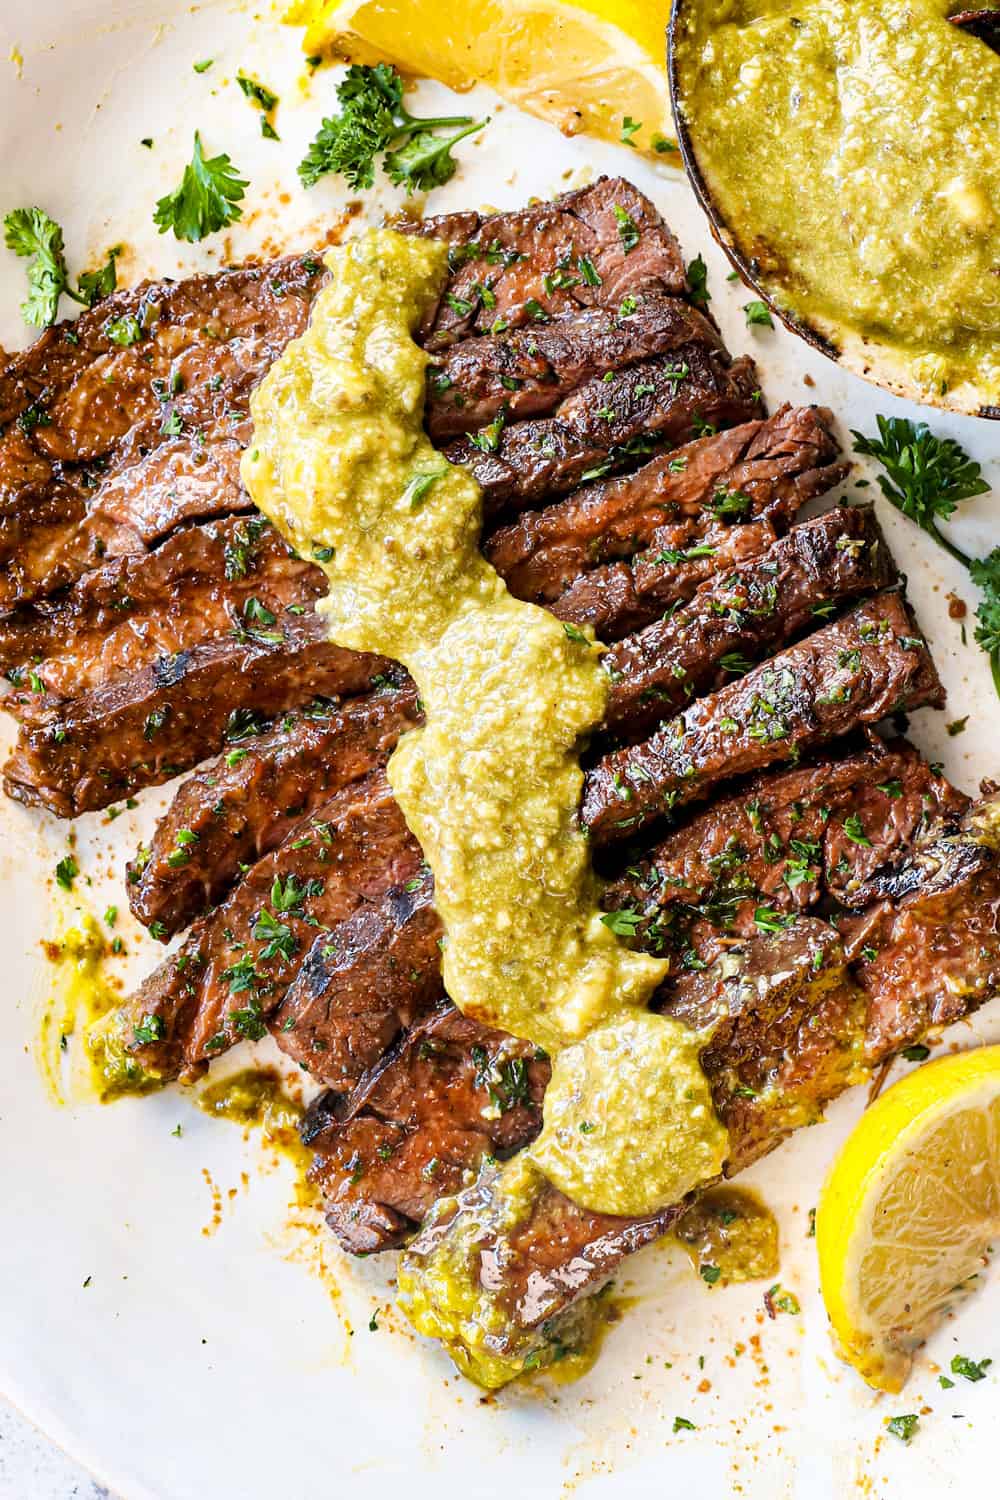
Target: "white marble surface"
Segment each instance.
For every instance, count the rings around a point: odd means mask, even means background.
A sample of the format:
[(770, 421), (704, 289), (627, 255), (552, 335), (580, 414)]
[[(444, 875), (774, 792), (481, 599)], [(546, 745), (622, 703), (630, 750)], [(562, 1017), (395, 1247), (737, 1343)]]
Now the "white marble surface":
[(121, 1500), (98, 1483), (7, 1402), (0, 1398), (0, 1500)]

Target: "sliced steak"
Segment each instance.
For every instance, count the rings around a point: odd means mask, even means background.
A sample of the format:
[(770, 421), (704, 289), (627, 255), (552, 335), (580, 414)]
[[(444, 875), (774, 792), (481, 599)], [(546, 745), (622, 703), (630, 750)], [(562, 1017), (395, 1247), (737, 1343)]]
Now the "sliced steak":
[(438, 444), (488, 425), (504, 407), (508, 421), (539, 417), (552, 412), (570, 392), (587, 380), (696, 342), (717, 350), (723, 346), (717, 330), (701, 312), (679, 298), (642, 294), (626, 301), (624, 314), (621, 308), (593, 307), (558, 319), (502, 332), (503, 319), (497, 319), (497, 332), (466, 339), (447, 350), (428, 372), (425, 422), (431, 439)]
[(634, 834), (675, 807), (706, 795), (722, 780), (787, 761), (862, 724), (874, 724), (895, 711), (943, 703), (943, 692), (930, 656), (901, 595), (886, 592), (862, 603), (848, 614), (692, 706), (641, 744), (605, 756), (586, 777), (581, 818), (599, 841)]
[(65, 592), (0, 622), (0, 660), (9, 679), (20, 689), (3, 701), (10, 712), (27, 703), (32, 718), (53, 699), (71, 698), (213, 638), (264, 634), (276, 628), (278, 616), (311, 613), (315, 600), (327, 591), (322, 570), (297, 558), (276, 530), (259, 515), (235, 516), (179, 530), (151, 552), (119, 557), (92, 571)]
[[(614, 931), (632, 946), (671, 957), (671, 977), (665, 982), (658, 1003), (672, 1010), (687, 984), (686, 974), (700, 973), (736, 945), (791, 928), (804, 917), (833, 903), (853, 905), (876, 869), (886, 878), (906, 860), (915, 839), (935, 817), (959, 817), (968, 803), (903, 740), (888, 748), (873, 737), (868, 748), (832, 763), (764, 774), (743, 795), (720, 802), (695, 817), (607, 887), (604, 905), (619, 916)], [(439, 972), (439, 926), (426, 919), (418, 926), (409, 910), (401, 915), (391, 935), (395, 968), (411, 975)], [(381, 1203), (362, 1209), (370, 1189), (363, 1183), (342, 1184), (337, 1173), (347, 1168), (352, 1154), (337, 1147), (337, 1165), (324, 1161), (317, 1170), (323, 1189), (336, 1204), (345, 1194), (370, 1230), (383, 1219)], [(405, 1170), (415, 1180), (439, 1153), (437, 1132), (447, 1125), (438, 1112), (408, 1132)], [(352, 918), (334, 933), (335, 952), (327, 979), (358, 993), (347, 977), (352, 960), (341, 934), (355, 925)], [(329, 1111), (323, 1139), (313, 1141), (322, 1152), (335, 1143), (344, 1112), (339, 1103)], [(383, 971), (378, 1004), (391, 1004), (393, 973)], [(853, 840), (845, 831), (845, 820), (853, 814), (861, 820)], [(389, 1248), (406, 1229), (400, 1223), (387, 1235), (382, 1248)], [(283, 1009), (292, 1011), (301, 976), (286, 996)], [(345, 1228), (336, 1208), (329, 1222), (339, 1237)], [(396, 1097), (403, 1096), (399, 1064), (393, 1062)], [(428, 908), (431, 897), (429, 880), (417, 899)], [(404, 1164), (396, 1163), (395, 1191), (408, 1191), (398, 1179)], [(295, 1052), (296, 1058), (316, 1073), (308, 1054)], [(419, 1181), (410, 1182), (409, 1192), (420, 1194)], [(471, 1170), (479, 1159), (473, 1154), (465, 1164)], [(345, 1246), (353, 1244), (348, 1225)]]
[(253, 1040), (265, 1034), (265, 1021), (295, 977), (315, 940), (364, 904), (377, 901), (387, 889), (404, 885), (420, 873), (423, 860), (380, 770), (340, 790), (294, 827), (273, 852), (255, 864), (226, 901), (195, 923), (179, 951), (167, 957), (109, 1021), (109, 1030), (123, 1056), (110, 1055), (124, 1069), (130, 1061), (160, 1080), (196, 1073), (199, 1066), (245, 1036)]
[(434, 353), (472, 335), (487, 333), (499, 320), (512, 329), (591, 307), (618, 308), (625, 294), (654, 293), (681, 296), (688, 290), (684, 266), (678, 243), (649, 199), (623, 178), (601, 178), (588, 186), (515, 212), (489, 215), (463, 212), (397, 225), (401, 229), (444, 240), (448, 243), (450, 276), (440, 303), (428, 314), (419, 338)]
[[(833, 417), (825, 408), (784, 406), (769, 419), (748, 422), (720, 433), (695, 440), (624, 477), (592, 483), (552, 506), (526, 513), (491, 536), (484, 545), (485, 554), (518, 597), (537, 603), (555, 602), (581, 574), (647, 547), (660, 527), (712, 516), (711, 508), (718, 494), (747, 496), (749, 517), (774, 514), (786, 524), (793, 520), (802, 504), (842, 480), (848, 468), (837, 463), (839, 448), (831, 430)], [(700, 540), (700, 532), (677, 537), (672, 545), (679, 549)]]
[(239, 480), (239, 456), (249, 434), (248, 398), (252, 389), (289, 340), (304, 331), (316, 291), (325, 279), (320, 260), (307, 256), (170, 282), (148, 283), (113, 295), (71, 322), (50, 329), (0, 373), (0, 557), (6, 564), (0, 583), (0, 611), (47, 593), (98, 565), (105, 555), (146, 550), (180, 522), (250, 507)]
[(164, 657), (145, 668), (25, 718), (17, 744), (3, 771), (6, 794), (27, 804), (45, 806), (64, 818), (99, 808), (142, 787), (167, 780), (231, 744), (259, 731), (267, 717), (295, 707), (317, 695), (327, 698), (364, 692), (389, 666), (385, 659), (345, 650), (327, 641), (322, 620), (314, 614), (293, 617), (283, 616), (280, 630), (213, 639), (173, 656)]
[[(447, 1006), (407, 1032), (401, 1042), (348, 1098), (326, 1094), (311, 1108), (304, 1123), (304, 1139), (320, 1148), (308, 1175), (323, 1195), (327, 1222), (344, 1248), (360, 1255), (396, 1246), (409, 1237), (439, 1197), (458, 1191), (465, 1184), (468, 1171), (488, 1155), (502, 1159), (534, 1137), (541, 1125), (541, 1099), (549, 1078), (549, 1062), (530, 1045), (479, 1025)], [(433, 1141), (433, 1154), (427, 1155), (426, 1141)]]
[(614, 686), (605, 721), (607, 729), (635, 735), (694, 697), (721, 687), (849, 601), (893, 583), (895, 570), (871, 508), (841, 508), (797, 526), (768, 549), (734, 570), (719, 573), (699, 588), (687, 603), (613, 647), (602, 660)]
[[(790, 931), (746, 945), (707, 973), (689, 976), (675, 991), (672, 1013), (694, 1025), (723, 1016), (703, 1057), (720, 1113), (731, 1133), (727, 1177), (778, 1144), (797, 1125), (819, 1119), (826, 1104), (884, 1057), (986, 1002), (1000, 987), (1000, 808), (995, 797), (970, 810), (958, 831), (951, 825), (929, 829), (913, 854), (908, 878), (914, 885), (889, 918), (890, 941), (875, 960), (862, 960), (860, 987), (849, 972), (840, 938), (834, 930), (808, 919)], [(492, 1314), (486, 1347), (495, 1360), (492, 1385), (549, 1360), (584, 1315), (578, 1301), (599, 1288), (628, 1254), (668, 1230), (685, 1205), (675, 1205), (637, 1221), (590, 1214), (540, 1181), (527, 1214), (513, 1225), (497, 1223), (495, 1176), (482, 1175), (474, 1187), (439, 1206), (407, 1254), (418, 1271), (447, 1254), (462, 1230), (482, 1314)], [(441, 1308), (449, 1350), (466, 1372), (476, 1374), (475, 1358), (446, 1309)]]
[(402, 687), (389, 683), (372, 694), (354, 699), (339, 710), (324, 701), (284, 717), (265, 733), (231, 749), (183, 783), (150, 842), (128, 866), (128, 901), (135, 916), (160, 938), (167, 939), (222, 899), (245, 867), (277, 847), (301, 818), (338, 790), (384, 764), (402, 732), (419, 721), (414, 690), (404, 677)]
[(489, 521), (506, 510), (534, 505), (591, 479), (628, 466), (633, 459), (660, 446), (684, 444), (706, 428), (716, 429), (744, 422), (762, 413), (762, 399), (753, 362), (745, 357), (731, 362), (725, 353), (698, 345), (683, 345), (672, 353), (615, 372), (611, 382), (599, 377), (586, 382), (565, 398), (552, 416), (504, 425), (500, 419), (479, 433), (452, 441), (443, 451), (451, 462), (467, 466), (483, 489), (485, 518)]
[(432, 905), (433, 877), (425, 866), (403, 886), (388, 889), (378, 904), (364, 907), (336, 927), (335, 932), (317, 940), (271, 1019), (271, 1028), (280, 1047), (320, 1081), (340, 1090), (352, 1087), (382, 1056), (400, 1031), (426, 1014), (441, 997), (440, 957), (441, 921)]
[(960, 816), (969, 802), (904, 739), (885, 744), (872, 734), (867, 748), (818, 764), (762, 773), (738, 794), (713, 803), (632, 864), (607, 887), (602, 904), (619, 916), (614, 928), (629, 945), (670, 956), (678, 973), (713, 962), (733, 940), (787, 925), (799, 915), (831, 904), (854, 910), (869, 903), (872, 879), (886, 880), (906, 861), (914, 842), (935, 819)]

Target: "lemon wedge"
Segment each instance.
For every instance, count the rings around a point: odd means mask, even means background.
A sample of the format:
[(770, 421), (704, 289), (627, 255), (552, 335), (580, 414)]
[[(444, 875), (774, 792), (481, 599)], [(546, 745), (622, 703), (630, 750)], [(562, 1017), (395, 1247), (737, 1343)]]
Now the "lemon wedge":
[(863, 1115), (838, 1156), (825, 1183), (817, 1211), (816, 1233), (822, 1291), (838, 1351), (876, 1390), (899, 1392), (910, 1370), (914, 1354), (947, 1309), (975, 1284), (968, 1281), (981, 1268), (991, 1240), (1000, 1233), (1000, 1046), (990, 1046), (944, 1058), (917, 1069), (891, 1088)]
[(294, 0), (283, 16), (287, 23), (306, 26), (305, 51), (360, 63), (391, 62), (405, 74), (434, 78), (459, 91), (483, 82), (520, 107), (556, 125), (567, 134), (590, 133), (610, 142), (624, 141), (653, 156), (672, 150), (673, 139), (665, 66), (665, 31), (670, 7), (666, 0), (481, 0), (475, 5), (457, 5), (454, 0)]

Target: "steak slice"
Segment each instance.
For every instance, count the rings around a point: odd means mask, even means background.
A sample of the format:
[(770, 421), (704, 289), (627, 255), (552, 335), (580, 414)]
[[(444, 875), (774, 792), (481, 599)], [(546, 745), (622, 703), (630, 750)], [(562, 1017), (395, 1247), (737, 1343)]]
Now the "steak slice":
[(776, 762), (794, 760), (802, 753), (863, 724), (874, 724), (895, 711), (943, 703), (943, 692), (930, 656), (901, 595), (884, 592), (714, 693), (694, 704), (644, 742), (604, 756), (586, 777), (581, 819), (600, 841), (634, 834), (677, 806), (706, 795), (720, 780), (753, 772)]
[(297, 707), (312, 696), (349, 696), (366, 691), (391, 666), (385, 659), (339, 648), (327, 640), (320, 616), (283, 617), (280, 631), (209, 640), (56, 706), (44, 708), (23, 723), (16, 746), (3, 771), (6, 794), (27, 804), (45, 806), (64, 818), (99, 808), (142, 787), (167, 780), (229, 744), (260, 731), (267, 717)]
[(414, 1027), (348, 1097), (323, 1094), (306, 1115), (303, 1132), (305, 1142), (319, 1147), (308, 1176), (323, 1196), (327, 1221), (343, 1248), (362, 1255), (403, 1244), (440, 1196), (456, 1192), (466, 1183), (468, 1170), (488, 1155), (502, 1159), (531, 1140), (541, 1127), (541, 1100), (550, 1074), (547, 1060), (533, 1046), (482, 1026), (447, 1006)]
[(716, 689), (831, 614), (849, 600), (892, 584), (896, 572), (871, 508), (844, 507), (792, 528), (786, 536), (735, 570), (715, 574), (683, 605), (611, 648), (602, 662), (616, 688), (605, 718), (606, 728), (636, 734), (694, 697)]
[(66, 592), (0, 622), (0, 660), (10, 680), (22, 689), (3, 700), (9, 712), (25, 705), (29, 719), (58, 699), (68, 699), (205, 641), (230, 634), (241, 636), (270, 631), (286, 610), (302, 615), (327, 589), (321, 569), (298, 558), (273, 527), (260, 516), (235, 516), (178, 530), (152, 552), (121, 556), (87, 574)]
[[(768, 419), (752, 421), (686, 444), (676, 452), (658, 457), (627, 476), (591, 483), (561, 501), (537, 511), (527, 512), (488, 538), (483, 551), (517, 597), (537, 603), (555, 602), (578, 577), (601, 565), (630, 555), (652, 542), (655, 533), (664, 526), (707, 517), (718, 492), (748, 496), (750, 517), (777, 513), (783, 523), (791, 522), (803, 503), (840, 482), (848, 468), (837, 463), (839, 447), (832, 433), (832, 414), (824, 408), (785, 406)], [(700, 533), (689, 533), (687, 542), (679, 535), (673, 544), (678, 549), (700, 538)]]
[(448, 349), (428, 371), (425, 424), (435, 444), (487, 426), (505, 408), (507, 421), (543, 416), (554, 410), (568, 393), (588, 379), (697, 342), (718, 350), (723, 346), (717, 330), (702, 313), (681, 299), (653, 294), (630, 298), (628, 313), (609, 307), (592, 307), (549, 322), (468, 338)]
[(649, 199), (624, 178), (600, 178), (588, 186), (518, 211), (489, 215), (467, 212), (444, 215), (396, 227), (447, 241), (451, 274), (438, 306), (429, 312), (418, 338), (433, 353), (471, 336), (489, 332), (498, 319), (512, 329), (591, 307), (618, 308), (625, 294), (656, 293), (682, 297), (688, 289), (680, 246)]
[(303, 816), (334, 793), (384, 764), (402, 732), (419, 721), (414, 689), (404, 677), (402, 687), (388, 683), (377, 692), (349, 701), (341, 710), (322, 702), (281, 719), (263, 734), (226, 753), (184, 781), (146, 848), (127, 866), (130, 910), (158, 937), (169, 938), (224, 897), (244, 868), (276, 847)]
[(158, 1080), (196, 1075), (201, 1065), (242, 1038), (257, 1039), (265, 1034), (264, 1017), (278, 1005), (316, 939), (365, 903), (376, 902), (387, 889), (404, 885), (420, 873), (423, 860), (380, 770), (339, 790), (291, 830), (279, 846), (253, 866), (227, 900), (194, 924), (181, 947), (164, 960), (103, 1027), (109, 1085), (135, 1077), (137, 1070)]
[[(405, 886), (388, 888), (378, 904), (364, 907), (336, 927), (335, 933), (317, 939), (271, 1020), (271, 1029), (280, 1047), (319, 1080), (341, 1091), (352, 1086), (382, 1057), (399, 1032), (424, 1016), (441, 997), (440, 956), (441, 922), (432, 904), (433, 878), (425, 866)], [(412, 962), (414, 949), (420, 952), (423, 962)]]
[(324, 280), (321, 262), (309, 256), (119, 291), (73, 321), (51, 328), (0, 372), (0, 559), (7, 563), (0, 581), (0, 611), (44, 594), (98, 565), (105, 555), (146, 550), (180, 522), (250, 507), (239, 480), (239, 456), (249, 436), (248, 398), (253, 387), (288, 342), (304, 330), (316, 291)]
[[(781, 931), (832, 902), (852, 905), (873, 871), (898, 870), (917, 836), (937, 816), (958, 817), (968, 803), (903, 740), (887, 748), (873, 736), (868, 748), (835, 762), (763, 774), (743, 795), (714, 804), (615, 879), (605, 890), (605, 909), (620, 914), (613, 930), (630, 945), (670, 957), (672, 978), (664, 984), (659, 1002), (669, 1005), (687, 973), (700, 972), (739, 942), (753, 941), (769, 930)], [(393, 934), (395, 969), (438, 974), (440, 926), (418, 925), (409, 911), (399, 918)], [(407, 1171), (417, 1176), (438, 1154), (438, 1114), (426, 1124), (415, 1125), (408, 1136)], [(354, 1206), (361, 1206), (370, 1190), (363, 1180), (344, 1189), (335, 1166), (324, 1162), (317, 1169), (318, 1179), (336, 1204), (344, 1192)], [(323, 1137), (309, 1142), (324, 1152), (335, 1139), (343, 1109), (318, 1106), (329, 1119)], [(843, 830), (852, 808), (861, 819), (866, 843), (854, 843)], [(410, 1226), (398, 1224), (380, 1247), (369, 1241), (365, 1249), (390, 1248)], [(283, 1011), (293, 1010), (299, 979), (286, 996)], [(382, 1212), (377, 1207), (365, 1219), (372, 1235)], [(336, 1208), (329, 1223), (339, 1238), (343, 1226)], [(349, 956), (343, 957), (336, 979), (345, 984)], [(334, 933), (338, 956), (346, 952), (339, 928)], [(430, 881), (418, 899), (430, 908)], [(337, 1146), (341, 1170), (352, 1156)], [(406, 1067), (398, 1059), (386, 1064), (398, 1074)], [(381, 1004), (387, 1003), (389, 987), (380, 987)], [(469, 1171), (477, 1165), (478, 1153), (465, 1162)], [(294, 1054), (314, 1072), (309, 1056)]]
[(656, 447), (683, 444), (708, 427), (716, 429), (747, 421), (762, 414), (762, 399), (754, 363), (746, 357), (731, 361), (725, 352), (690, 343), (670, 353), (614, 372), (614, 379), (592, 378), (565, 397), (552, 416), (504, 425), (501, 418), (482, 432), (450, 442), (443, 451), (450, 462), (468, 467), (483, 491), (484, 514), (488, 522), (507, 509), (537, 505), (549, 496), (570, 490), (588, 480), (628, 466), (636, 455), (648, 454)]
[[(851, 976), (837, 932), (809, 918), (774, 938), (757, 940), (706, 973), (689, 976), (675, 993), (671, 1013), (693, 1024), (723, 1018), (703, 1056), (719, 1112), (730, 1131), (732, 1151), (725, 1170), (728, 1177), (781, 1142), (791, 1129), (820, 1118), (824, 1106), (886, 1056), (989, 1000), (1000, 984), (1000, 805), (995, 797), (969, 811), (957, 832), (948, 824), (928, 830), (911, 857), (912, 890), (889, 915), (887, 931), (897, 940), (859, 970), (863, 987)], [(440, 1332), (460, 1369), (495, 1386), (550, 1360), (585, 1316), (579, 1301), (598, 1289), (628, 1254), (669, 1230), (686, 1202), (636, 1221), (591, 1214), (539, 1181), (527, 1213), (513, 1224), (499, 1224), (495, 1174), (483, 1174), (474, 1187), (439, 1205), (408, 1252), (408, 1263), (418, 1270), (457, 1253), (468, 1270), (478, 1304), (460, 1332), (449, 1310), (439, 1306)], [(930, 886), (922, 899), (917, 888), (929, 874)], [(961, 931), (950, 941), (956, 918)], [(467, 1343), (478, 1320), (482, 1329)]]

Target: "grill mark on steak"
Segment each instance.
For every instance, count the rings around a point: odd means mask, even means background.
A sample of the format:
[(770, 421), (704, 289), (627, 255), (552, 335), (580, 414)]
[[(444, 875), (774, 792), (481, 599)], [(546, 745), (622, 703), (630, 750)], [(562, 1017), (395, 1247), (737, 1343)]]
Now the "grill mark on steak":
[(314, 614), (282, 619), (281, 640), (226, 637), (206, 641), (54, 707), (45, 707), (25, 723), (3, 772), (6, 794), (26, 804), (46, 806), (64, 818), (97, 809), (144, 786), (166, 780), (205, 759), (225, 744), (263, 727), (263, 718), (297, 707), (312, 697), (350, 696), (368, 690), (374, 677), (391, 669), (386, 659), (343, 649), (326, 640), (323, 619)]
[(816, 623), (818, 607), (832, 613), (846, 601), (892, 584), (896, 571), (870, 508), (842, 508), (797, 526), (768, 549), (733, 571), (718, 573), (700, 587), (686, 604), (615, 645), (601, 660), (615, 687), (604, 718), (606, 729), (636, 735), (693, 697), (716, 689)]
[[(588, 485), (563, 500), (541, 510), (525, 513), (484, 542), (484, 553), (518, 597), (537, 603), (555, 602), (581, 574), (649, 546), (660, 527), (704, 518), (718, 489), (748, 496), (751, 517), (776, 514), (783, 523), (791, 522), (802, 504), (842, 480), (848, 467), (837, 463), (839, 447), (832, 433), (832, 414), (824, 408), (784, 406), (768, 419), (749, 422), (686, 444), (676, 452), (656, 458), (629, 475)], [(678, 550), (700, 539), (700, 531), (678, 534), (673, 544)]]
[[(757, 912), (766, 911), (768, 923), (800, 918), (832, 902), (853, 905), (872, 869), (896, 869), (910, 851), (914, 840), (936, 816), (958, 817), (968, 803), (903, 740), (888, 749), (873, 736), (867, 749), (832, 763), (766, 773), (742, 793), (703, 811), (607, 886), (604, 907), (625, 914), (618, 935), (631, 946), (669, 956), (683, 990), (688, 965), (708, 966), (738, 943), (760, 938)], [(394, 950), (397, 968), (439, 973), (439, 929), (417, 928), (408, 915), (397, 925)], [(378, 1176), (369, 1181), (364, 1126), (356, 1142), (362, 1174), (347, 1193), (329, 1164), (317, 1169), (324, 1190), (357, 1206), (380, 1187)], [(413, 1126), (407, 1149), (408, 1170), (418, 1174), (438, 1153), (438, 1114)], [(383, 1065), (393, 1076), (394, 1098), (404, 1098), (410, 1053), (400, 1047)], [(858, 809), (869, 844), (859, 846), (844, 835), (844, 817)], [(334, 1114), (317, 1149), (326, 1150), (346, 1113)], [(658, 1003), (671, 1005), (679, 981), (675, 976), (665, 983)], [(416, 1224), (398, 1224), (382, 1248), (389, 1248)], [(375, 1224), (384, 1209), (400, 1210), (400, 1201), (371, 1205)], [(294, 1011), (296, 985), (287, 994), (283, 1009)], [(330, 1224), (339, 1237), (343, 1220), (335, 1211)], [(345, 1163), (353, 1153), (337, 1147), (338, 1160)], [(477, 1154), (464, 1163), (470, 1172), (477, 1166)], [(429, 887), (420, 898), (430, 906)], [(339, 928), (333, 936), (341, 952)]]
[(425, 423), (431, 439), (439, 444), (490, 424), (504, 408), (507, 422), (543, 416), (553, 411), (568, 394), (587, 379), (696, 342), (721, 350), (720, 334), (703, 314), (680, 299), (653, 295), (631, 298), (636, 307), (624, 317), (616, 308), (592, 307), (549, 323), (466, 339), (445, 352), (428, 371)]
[(753, 772), (775, 762), (787, 761), (862, 724), (874, 724), (896, 710), (943, 703), (943, 692), (928, 651), (900, 594), (886, 593), (864, 602), (845, 616), (790, 647), (739, 680), (696, 702), (641, 744), (606, 755), (586, 777), (581, 818), (598, 840), (634, 835), (675, 807), (708, 794), (721, 779)]
[(400, 673), (403, 685), (355, 699), (338, 711), (322, 703), (309, 713), (298, 712), (280, 721), (264, 734), (217, 759), (183, 783), (147, 847), (127, 867), (129, 905), (136, 918), (165, 940), (221, 900), (239, 877), (241, 869), (273, 850), (308, 812), (342, 788), (385, 763), (401, 732), (419, 722), (415, 691)]
[(537, 505), (546, 497), (571, 490), (588, 479), (628, 466), (637, 454), (649, 454), (656, 446), (684, 444), (707, 425), (721, 429), (761, 415), (762, 401), (754, 363), (744, 356), (732, 362), (724, 352), (686, 344), (667, 356), (661, 356), (616, 372), (612, 383), (601, 377), (588, 381), (566, 396), (552, 416), (524, 421), (453, 441), (442, 450), (450, 462), (468, 467), (483, 491), (484, 515), (488, 521), (510, 508)]
[[(318, 1080), (340, 1090), (351, 1087), (383, 1054), (402, 1029), (409, 1027), (441, 999), (440, 950), (441, 922), (432, 904), (433, 878), (426, 866), (403, 887), (391, 887), (377, 905), (365, 907), (337, 926), (335, 934), (317, 939), (271, 1018), (271, 1030), (281, 1048)], [(432, 956), (432, 962), (413, 963), (413, 948)]]
[[(399, 1045), (346, 1099), (324, 1094), (307, 1113), (303, 1134), (308, 1143), (320, 1147), (308, 1175), (323, 1196), (327, 1222), (344, 1248), (354, 1253), (369, 1253), (403, 1243), (438, 1198), (461, 1189), (470, 1165), (488, 1154), (502, 1159), (531, 1140), (541, 1127), (541, 1099), (549, 1077), (549, 1062), (530, 1045), (482, 1026), (449, 1007), (438, 1011), (404, 1035)], [(426, 1140), (434, 1141), (434, 1153), (427, 1156)]]
[[(71, 323), (51, 328), (0, 372), (0, 558), (6, 563), (0, 581), (0, 610), (37, 597), (80, 576), (110, 554), (145, 550), (180, 522), (250, 507), (238, 473), (240, 452), (249, 436), (248, 398), (253, 387), (290, 339), (304, 330), (315, 294), (323, 280), (321, 263), (308, 257), (291, 257), (272, 264), (138, 286), (112, 295)], [(122, 348), (109, 337), (108, 325), (129, 317), (144, 333), (139, 341)]]
[[(191, 1073), (241, 1037), (264, 1035), (264, 1017), (277, 1006), (317, 937), (364, 904), (375, 902), (391, 887), (404, 885), (421, 871), (423, 859), (392, 796), (381, 769), (335, 793), (291, 830), (274, 851), (254, 865), (228, 899), (194, 924), (178, 952), (167, 957), (115, 1014), (124, 1047), (147, 1071), (162, 1079)], [(134, 1029), (153, 1016), (158, 1018), (159, 1039), (141, 1042)]]
[[(869, 1066), (984, 1003), (1000, 986), (1000, 804), (996, 797), (971, 809), (957, 832), (951, 823), (928, 830), (911, 856), (913, 889), (884, 920), (893, 937), (888, 957), (862, 963), (860, 989), (848, 969), (837, 932), (809, 918), (790, 932), (744, 946), (739, 963), (689, 978), (678, 992), (673, 1013), (695, 1022), (722, 1007), (729, 1016), (703, 1056), (719, 1109), (731, 1133), (732, 1153), (725, 1170), (728, 1177), (775, 1146), (796, 1126), (819, 1118), (824, 1106), (857, 1079), (862, 1058)], [(646, 1218), (629, 1220), (588, 1213), (543, 1184), (525, 1221), (501, 1235), (490, 1230), (491, 1180), (483, 1177), (456, 1201), (481, 1226), (479, 1278), (508, 1325), (490, 1335), (493, 1352), (511, 1356), (512, 1369), (560, 1335), (559, 1315), (572, 1313), (573, 1303), (598, 1289), (627, 1255), (668, 1231), (687, 1203), (670, 1206)], [(810, 949), (824, 953), (820, 973), (791, 986), (775, 1020), (759, 1013), (760, 1000), (772, 990), (767, 976), (812, 973)], [(431, 1255), (448, 1234), (456, 1208), (448, 1208), (431, 1220), (408, 1252), (417, 1259)], [(731, 1087), (744, 1077), (754, 1100)], [(768, 1090), (782, 1102), (776, 1111), (769, 1105)], [(958, 917), (960, 930), (952, 943), (950, 924)], [(961, 973), (959, 993), (948, 983)], [(943, 1011), (935, 1008), (942, 995), (949, 995)], [(756, 1071), (763, 1088), (749, 1082)], [(781, 1059), (776, 1072), (767, 1059)]]
[[(119, 557), (85, 575), (68, 591), (0, 622), (0, 665), (13, 682), (22, 686), (33, 672), (55, 699), (74, 697), (122, 675), (216, 637), (275, 628), (274, 623), (261, 624), (251, 599), (272, 615), (309, 610), (327, 588), (321, 569), (299, 559), (271, 525), (258, 516), (230, 516), (221, 520), (181, 529), (150, 553)], [(3, 703), (10, 712), (26, 701), (36, 712), (48, 704), (44, 698), (10, 695)]]
[[(451, 274), (439, 304), (426, 317), (418, 338), (430, 352), (443, 351), (459, 340), (488, 332), (498, 319), (513, 328), (572, 313), (582, 307), (619, 307), (624, 294), (645, 292), (681, 296), (688, 291), (684, 263), (676, 240), (649, 199), (624, 178), (601, 178), (585, 187), (518, 211), (492, 215), (464, 212), (430, 218), (416, 224), (400, 223), (397, 228), (447, 241)], [(629, 218), (630, 226), (619, 222), (616, 207)]]

